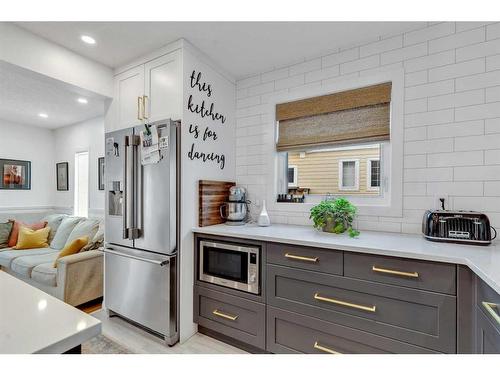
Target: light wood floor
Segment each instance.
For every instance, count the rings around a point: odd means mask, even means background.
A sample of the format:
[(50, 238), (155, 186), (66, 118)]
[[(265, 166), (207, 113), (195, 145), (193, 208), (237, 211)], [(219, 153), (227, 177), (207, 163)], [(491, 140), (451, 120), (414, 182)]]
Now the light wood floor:
[(107, 314), (103, 308), (91, 314), (102, 322), (102, 334), (134, 353), (141, 354), (246, 354), (248, 353), (237, 348), (199, 333), (196, 334), (183, 344), (177, 344), (172, 347), (166, 346), (161, 339), (154, 336), (116, 316), (111, 318)]

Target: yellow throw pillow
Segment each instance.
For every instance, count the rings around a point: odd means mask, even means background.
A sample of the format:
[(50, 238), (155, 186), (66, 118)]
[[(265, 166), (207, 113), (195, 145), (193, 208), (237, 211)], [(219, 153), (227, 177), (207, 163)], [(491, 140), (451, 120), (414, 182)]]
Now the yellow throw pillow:
[(43, 248), (48, 247), (48, 237), (50, 233), (50, 227), (46, 227), (42, 229), (34, 230), (30, 228), (22, 226), (19, 231), (18, 239), (17, 244), (12, 248), (17, 250), (39, 248)]
[(88, 241), (88, 236), (84, 236), (78, 238), (74, 240), (63, 248), (54, 262), (54, 263), (53, 267), (57, 268), (57, 260), (63, 257), (74, 254), (78, 253), (83, 247), (87, 245)]

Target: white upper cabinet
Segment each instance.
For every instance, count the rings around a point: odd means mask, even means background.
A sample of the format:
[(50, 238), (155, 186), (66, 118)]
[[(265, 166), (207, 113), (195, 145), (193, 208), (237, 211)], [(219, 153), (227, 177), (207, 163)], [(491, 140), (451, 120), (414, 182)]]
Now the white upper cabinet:
[(181, 118), (182, 110), (182, 59), (181, 50), (176, 50), (148, 62), (127, 70), (115, 76), (114, 98), (110, 110), (110, 115), (106, 117), (106, 128), (107, 132), (131, 127), (159, 120), (170, 118), (176, 120)]
[(145, 66), (145, 114), (148, 122), (151, 122), (168, 118), (176, 120), (181, 118), (182, 108), (182, 74), (181, 51), (178, 50), (149, 62)]
[(144, 65), (140, 65), (115, 76), (115, 94), (113, 104), (115, 111), (115, 115), (113, 119), (112, 129), (106, 129), (109, 130), (116, 130), (139, 125), (142, 123), (142, 98), (144, 91)]

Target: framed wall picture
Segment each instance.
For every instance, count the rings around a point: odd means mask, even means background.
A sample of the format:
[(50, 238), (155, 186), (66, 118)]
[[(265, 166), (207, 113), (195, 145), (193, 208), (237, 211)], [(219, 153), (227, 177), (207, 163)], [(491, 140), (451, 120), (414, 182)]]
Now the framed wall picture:
[(105, 158), (103, 157), (99, 157), (98, 160), (98, 190), (105, 190), (104, 183), (104, 169), (105, 165), (104, 164)]
[(69, 166), (68, 162), (61, 162), (56, 164), (57, 188), (58, 191), (68, 191), (69, 189)]
[(29, 161), (18, 160), (8, 159), (0, 159), (0, 172), (2, 176), (0, 183), (0, 189), (11, 190), (31, 190), (31, 162)]

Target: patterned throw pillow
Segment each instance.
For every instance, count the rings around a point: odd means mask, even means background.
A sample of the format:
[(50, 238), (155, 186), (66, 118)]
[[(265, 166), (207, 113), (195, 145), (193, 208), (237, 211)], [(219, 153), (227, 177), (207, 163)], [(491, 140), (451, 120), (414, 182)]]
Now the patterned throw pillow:
[(12, 229), (14, 222), (10, 220), (9, 221), (4, 223), (0, 223), (0, 248), (4, 248), (8, 247), (8, 242)]

